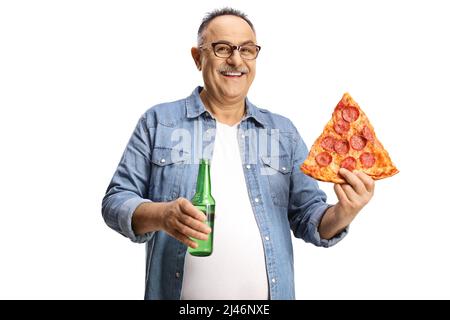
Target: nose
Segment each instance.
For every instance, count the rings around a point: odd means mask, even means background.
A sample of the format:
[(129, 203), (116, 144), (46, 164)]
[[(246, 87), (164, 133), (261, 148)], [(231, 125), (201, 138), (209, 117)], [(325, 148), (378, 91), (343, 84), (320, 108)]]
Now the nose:
[(240, 55), (240, 53), (236, 47), (233, 51), (232, 55), (227, 59), (227, 63), (231, 65), (237, 66), (241, 64), (242, 64), (243, 61)]

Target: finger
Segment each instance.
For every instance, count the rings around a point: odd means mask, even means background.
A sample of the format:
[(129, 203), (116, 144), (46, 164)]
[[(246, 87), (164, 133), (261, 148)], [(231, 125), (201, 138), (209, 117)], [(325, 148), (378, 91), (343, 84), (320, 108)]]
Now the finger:
[(373, 179), (368, 175), (365, 173), (361, 171), (355, 172), (363, 183), (367, 191), (371, 193), (374, 191), (375, 183)]
[(363, 183), (359, 177), (355, 174), (348, 170), (344, 168), (340, 168), (339, 173), (346, 180), (348, 184), (352, 186), (356, 193), (361, 194), (363, 194), (366, 190), (366, 189)]
[(201, 232), (195, 230), (186, 225), (182, 224), (183, 223), (178, 222), (176, 226), (177, 231), (183, 235), (189, 237), (190, 237), (201, 240), (207, 240), (208, 238), (208, 234)]
[(342, 184), (341, 186), (348, 199), (350, 202), (357, 201), (360, 196), (356, 193), (352, 186), (348, 184)]
[(195, 219), (202, 221), (205, 221), (206, 219), (206, 215), (194, 206), (193, 206), (191, 202), (186, 199), (182, 198), (180, 201), (180, 208), (182, 211), (184, 213), (194, 218)]
[(172, 235), (174, 238), (188, 246), (195, 249), (196, 248), (198, 247), (198, 244), (193, 240), (186, 236), (175, 230)]
[(349, 200), (346, 194), (342, 188), (342, 185), (340, 184), (335, 184), (334, 187), (334, 189), (338, 199), (338, 201), (343, 202), (348, 202)]
[(201, 222), (185, 214), (181, 214), (179, 218), (179, 221), (183, 224), (197, 231), (201, 232), (205, 234), (209, 234), (211, 232), (211, 228), (207, 226), (204, 222)]

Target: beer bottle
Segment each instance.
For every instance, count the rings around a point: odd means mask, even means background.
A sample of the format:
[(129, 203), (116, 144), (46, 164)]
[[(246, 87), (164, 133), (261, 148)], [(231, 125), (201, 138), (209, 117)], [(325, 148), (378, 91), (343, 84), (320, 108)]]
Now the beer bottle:
[(215, 201), (211, 194), (210, 165), (210, 161), (206, 159), (201, 159), (200, 161), (197, 181), (196, 192), (191, 201), (194, 206), (205, 214), (208, 219), (204, 222), (211, 228), (211, 232), (208, 236), (207, 240), (192, 239), (199, 245), (196, 249), (189, 247), (188, 251), (191, 255), (200, 257), (204, 256), (208, 256), (212, 254), (213, 246), (214, 215), (215, 213)]

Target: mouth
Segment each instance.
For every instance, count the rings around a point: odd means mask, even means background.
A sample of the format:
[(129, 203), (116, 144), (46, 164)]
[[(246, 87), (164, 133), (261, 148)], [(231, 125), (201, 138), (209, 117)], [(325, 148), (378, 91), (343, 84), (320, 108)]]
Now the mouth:
[(227, 71), (222, 71), (224, 72), (220, 72), (221, 75), (227, 78), (239, 78), (246, 74), (245, 72), (239, 72), (235, 71), (231, 72)]

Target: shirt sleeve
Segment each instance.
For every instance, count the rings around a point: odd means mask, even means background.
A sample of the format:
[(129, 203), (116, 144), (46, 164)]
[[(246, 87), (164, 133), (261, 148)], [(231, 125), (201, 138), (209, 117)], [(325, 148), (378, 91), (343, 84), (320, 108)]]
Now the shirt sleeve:
[(308, 154), (308, 150), (304, 142), (295, 128), (293, 159), (293, 166), (290, 184), (290, 194), (288, 210), (288, 215), (291, 228), (295, 237), (303, 239), (305, 241), (321, 247), (329, 247), (334, 245), (345, 237), (348, 232), (348, 227), (334, 237), (328, 240), (320, 237), (318, 227), (324, 214), (331, 205), (326, 203), (327, 198), (325, 193), (319, 187), (317, 181), (304, 174), (299, 168), (306, 158)]
[(151, 170), (150, 160), (151, 158), (151, 146), (150, 131), (147, 126), (146, 115), (143, 115), (140, 119), (128, 143), (113, 177), (108, 187), (102, 202), (102, 215), (107, 225), (124, 236), (128, 237), (131, 241), (141, 243), (148, 241), (151, 237), (153, 233), (149, 233), (142, 235), (136, 235), (133, 230), (131, 222), (134, 211), (142, 203), (151, 201), (144, 196), (148, 194), (148, 189)]

